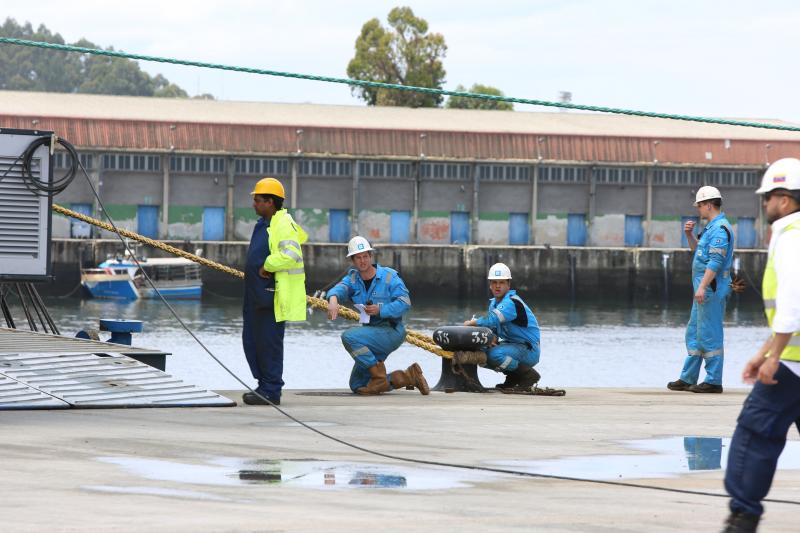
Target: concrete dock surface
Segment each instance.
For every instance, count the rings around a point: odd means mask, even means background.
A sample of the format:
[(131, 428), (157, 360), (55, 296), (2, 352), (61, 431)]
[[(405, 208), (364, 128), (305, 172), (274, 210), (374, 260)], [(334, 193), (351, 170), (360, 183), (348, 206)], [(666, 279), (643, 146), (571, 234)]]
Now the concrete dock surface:
[[(727, 513), (727, 499), (553, 479), (539, 479), (403, 463), (372, 456), (329, 440), (295, 424), (269, 406), (222, 408), (0, 411), (3, 483), (0, 492), (0, 530), (7, 532), (114, 532), (445, 531), (719, 531)], [(433, 393), (426, 398), (413, 391), (396, 391), (380, 397), (362, 397), (331, 391), (285, 391), (282, 408), (323, 432), (381, 452), (429, 460), (514, 469), (538, 468), (575, 477), (601, 477), (651, 485), (723, 493), (723, 471), (711, 465), (691, 471), (652, 475), (646, 465), (661, 453), (628, 446), (627, 441), (666, 443), (682, 437), (730, 437), (747, 390), (726, 391), (723, 395), (703, 395), (647, 389), (569, 389), (565, 397), (520, 396), (499, 394)], [(799, 531), (800, 507), (770, 502), (760, 531)], [(779, 469), (769, 498), (800, 501), (800, 469)], [(240, 392), (223, 393), (238, 400)]]

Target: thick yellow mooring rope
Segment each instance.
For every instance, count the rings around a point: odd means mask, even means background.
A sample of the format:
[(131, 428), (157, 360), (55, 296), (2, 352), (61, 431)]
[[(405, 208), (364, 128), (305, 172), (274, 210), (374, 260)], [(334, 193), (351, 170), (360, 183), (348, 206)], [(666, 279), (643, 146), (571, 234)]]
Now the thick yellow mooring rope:
[[(157, 240), (146, 237), (132, 231), (121, 228), (116, 229), (110, 224), (55, 204), (51, 208), (57, 213), (77, 219), (110, 232), (117, 232), (122, 236), (154, 247), (176, 256), (181, 257), (202, 265), (225, 273), (244, 280), (244, 272), (239, 270), (177, 248)], [(444, 358), (453, 358), (453, 352), (444, 350), (434, 343), (432, 338), (422, 333), (407, 329), (406, 341), (427, 351)], [(307, 302), (311, 307), (327, 311), (328, 307), (328, 301), (311, 296), (307, 296)], [(349, 308), (342, 306), (339, 311), (339, 315), (346, 319), (355, 321), (359, 321), (359, 313)]]

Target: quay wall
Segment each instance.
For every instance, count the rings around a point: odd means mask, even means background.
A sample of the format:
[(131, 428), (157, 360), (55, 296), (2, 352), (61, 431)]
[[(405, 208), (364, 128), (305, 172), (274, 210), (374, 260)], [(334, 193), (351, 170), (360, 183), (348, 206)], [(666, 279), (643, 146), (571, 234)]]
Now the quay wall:
[[(691, 256), (687, 249), (665, 249), (606, 247), (442, 245), (384, 245), (377, 247), (377, 262), (398, 269), (415, 298), (474, 298), (486, 295), (486, 272), (494, 262), (508, 263), (514, 277), (513, 286), (530, 298), (603, 299), (635, 301), (691, 298)], [(42, 287), (44, 294), (66, 294), (79, 283), (80, 267), (94, 266), (122, 250), (118, 239), (53, 239), (51, 251), (53, 282)], [(343, 244), (316, 243), (303, 246), (307, 277), (307, 289), (310, 294), (336, 279), (349, 265)], [(191, 252), (201, 249), (204, 257), (237, 268), (243, 268), (248, 242), (240, 241), (167, 241), (172, 245)], [(766, 263), (766, 253), (762, 250), (741, 250), (736, 252), (741, 277), (759, 283)], [(204, 284), (210, 291), (232, 295), (240, 291), (240, 281), (216, 270), (203, 269)], [(139, 252), (145, 257), (165, 257), (162, 251), (147, 248)], [(754, 290), (748, 289), (741, 298), (755, 301), (758, 297)]]

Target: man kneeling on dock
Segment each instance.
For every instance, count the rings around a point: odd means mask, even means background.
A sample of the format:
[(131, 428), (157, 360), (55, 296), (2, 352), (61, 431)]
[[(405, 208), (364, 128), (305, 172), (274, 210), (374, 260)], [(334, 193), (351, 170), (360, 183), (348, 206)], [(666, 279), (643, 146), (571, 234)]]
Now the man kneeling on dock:
[(354, 327), (347, 330), (341, 336), (343, 344), (355, 361), (349, 384), (352, 391), (364, 395), (377, 395), (397, 388), (417, 389), (424, 395), (429, 394), (429, 387), (418, 364), (414, 363), (404, 371), (396, 370), (387, 376), (384, 362), (390, 353), (396, 350), (404, 341), (406, 333), (402, 318), (411, 306), (409, 292), (396, 270), (373, 263), (373, 249), (365, 238), (356, 236), (348, 244), (348, 256), (354, 265), (338, 284), (329, 291), (328, 317), (332, 320), (338, 317), (339, 302), (349, 299), (361, 310), (363, 327)]
[(501, 342), (485, 349), (487, 358), (486, 366), (507, 376), (504, 383), (497, 385), (498, 389), (511, 389), (528, 390), (539, 381), (540, 375), (532, 368), (538, 363), (540, 356), (540, 332), (537, 319), (530, 309), (511, 287), (511, 273), (509, 267), (502, 263), (497, 263), (490, 268), (488, 275), (489, 287), (494, 297), (490, 301), (488, 311), (486, 316), (464, 322), (466, 326), (488, 327), (500, 338)]

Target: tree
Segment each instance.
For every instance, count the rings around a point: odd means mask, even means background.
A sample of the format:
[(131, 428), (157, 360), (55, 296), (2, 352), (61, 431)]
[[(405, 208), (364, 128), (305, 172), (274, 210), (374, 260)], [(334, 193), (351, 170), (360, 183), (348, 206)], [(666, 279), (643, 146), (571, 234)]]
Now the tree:
[[(9, 90), (151, 96), (188, 97), (185, 91), (159, 74), (153, 77), (141, 70), (137, 62), (123, 58), (66, 52), (11, 45), (0, 46), (0, 89)], [(53, 33), (42, 24), (35, 32), (31, 24), (19, 25), (13, 18), (8, 18), (0, 28), (0, 36), (62, 44), (66, 43), (59, 33)], [(73, 45), (90, 48), (100, 48), (88, 40), (82, 39)]]
[[(513, 103), (494, 100), (489, 100), (457, 96), (450, 96), (446, 103), (446, 108), (463, 109), (506, 110), (513, 110)], [(458, 92), (467, 92), (498, 96), (504, 96), (503, 92), (496, 88), (475, 83), (468, 91), (464, 86), (459, 84), (454, 91)]]
[[(350, 78), (379, 82), (441, 89), (445, 79), (445, 71), (441, 60), (446, 54), (447, 47), (443, 36), (437, 33), (428, 33), (428, 24), (424, 19), (416, 17), (410, 7), (395, 7), (389, 14), (387, 19), (390, 29), (385, 29), (377, 18), (370, 20), (364, 24), (355, 44), (356, 55), (348, 64), (347, 73)], [(442, 95), (368, 87), (353, 87), (351, 91), (370, 105), (420, 107), (438, 107), (443, 99)]]

